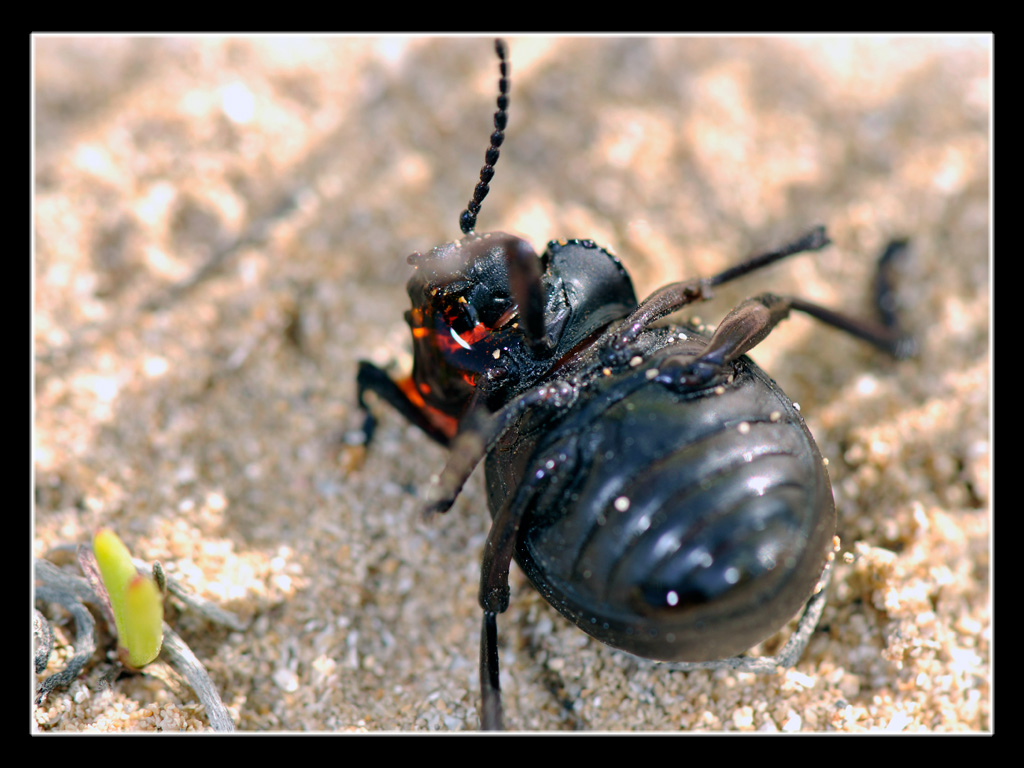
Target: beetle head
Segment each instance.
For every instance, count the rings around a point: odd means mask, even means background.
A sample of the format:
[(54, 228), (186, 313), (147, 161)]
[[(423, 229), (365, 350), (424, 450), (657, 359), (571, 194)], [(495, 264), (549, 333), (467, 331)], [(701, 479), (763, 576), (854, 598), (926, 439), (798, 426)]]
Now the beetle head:
[(508, 251), (529, 245), (519, 238), (502, 233), (471, 235), (461, 240), (436, 247), (427, 255), (414, 253), (407, 259), (416, 269), (407, 286), (412, 308), (405, 314), (413, 336), (414, 354), (413, 384), (429, 406), (451, 416), (460, 416), (482, 376), (494, 381), (507, 376), (509, 362), (519, 359), (528, 342), (519, 324), (519, 310), (509, 282)]

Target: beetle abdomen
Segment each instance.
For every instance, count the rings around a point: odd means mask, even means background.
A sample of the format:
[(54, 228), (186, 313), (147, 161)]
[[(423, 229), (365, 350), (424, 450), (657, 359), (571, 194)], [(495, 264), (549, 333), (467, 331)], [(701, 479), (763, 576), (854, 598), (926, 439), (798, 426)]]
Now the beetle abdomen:
[[(702, 338), (664, 346), (626, 373), (598, 378), (582, 391), (578, 408), (539, 437), (528, 461), (505, 461), (505, 471), (516, 465), (527, 473), (547, 472), (545, 481), (538, 484), (521, 527), (515, 558), (537, 588), (566, 617), (603, 642), (649, 658), (694, 661), (716, 659), (739, 653), (774, 633), (803, 606), (824, 566), (836, 524), (831, 488), (815, 444), (793, 404), (756, 365), (744, 358), (736, 363), (733, 379), (702, 390), (677, 392), (650, 379), (669, 356), (693, 357), (705, 346)], [(491, 474), (502, 461), (500, 445), (489, 466), (489, 485), (494, 490)], [(505, 487), (518, 487), (516, 479), (507, 475)]]

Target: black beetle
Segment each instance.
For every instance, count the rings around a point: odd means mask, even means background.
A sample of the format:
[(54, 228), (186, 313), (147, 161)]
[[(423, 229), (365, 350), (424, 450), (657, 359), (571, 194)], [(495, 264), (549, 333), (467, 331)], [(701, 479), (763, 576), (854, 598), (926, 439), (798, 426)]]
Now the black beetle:
[[(793, 310), (801, 311), (901, 359), (914, 353), (914, 341), (899, 328), (890, 269), (906, 243), (892, 242), (880, 259), (875, 291), (879, 322), (858, 321), (801, 299), (765, 293), (747, 299), (728, 314), (709, 337), (697, 329), (653, 324), (683, 306), (709, 298), (714, 288), (795, 253), (820, 250), (830, 243), (821, 226), (780, 249), (757, 255), (709, 278), (672, 283), (638, 303), (629, 276), (617, 258), (590, 240), (552, 241), (539, 257), (526, 241), (506, 233), (475, 234), (473, 230), (498, 158), (508, 117), (509, 68), (506, 45), (496, 41), (501, 73), (494, 131), (473, 197), (459, 219), (464, 238), (407, 258), (415, 270), (408, 286), (415, 363), (411, 376), (397, 382), (371, 363), (360, 362), (357, 385), (367, 445), (376, 426), (364, 394), (373, 391), (434, 440), (451, 448), (448, 464), (435, 485), (428, 512), (448, 510), (475, 466), (485, 457), (488, 503), (493, 521), (483, 555), (480, 595), (483, 618), (480, 667), (483, 729), (502, 728), (496, 618), (509, 605), (508, 571), (513, 558), (547, 601), (578, 627), (604, 643), (646, 658), (763, 670), (794, 664), (821, 614), (836, 525), (834, 502), (825, 463), (797, 408), (773, 380), (744, 355)], [(766, 659), (730, 658), (777, 632), (807, 603), (798, 628), (779, 656)]]

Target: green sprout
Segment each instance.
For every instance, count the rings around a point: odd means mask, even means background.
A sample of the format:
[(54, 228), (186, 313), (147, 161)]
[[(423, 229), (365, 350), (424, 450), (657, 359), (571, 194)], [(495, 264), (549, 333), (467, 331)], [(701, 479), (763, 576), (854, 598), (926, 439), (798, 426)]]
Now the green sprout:
[(127, 665), (138, 670), (152, 661), (159, 655), (163, 640), (163, 596), (153, 579), (138, 572), (132, 561), (130, 552), (111, 529), (102, 529), (94, 535), (93, 548), (105, 588), (108, 594), (118, 637), (119, 657)]

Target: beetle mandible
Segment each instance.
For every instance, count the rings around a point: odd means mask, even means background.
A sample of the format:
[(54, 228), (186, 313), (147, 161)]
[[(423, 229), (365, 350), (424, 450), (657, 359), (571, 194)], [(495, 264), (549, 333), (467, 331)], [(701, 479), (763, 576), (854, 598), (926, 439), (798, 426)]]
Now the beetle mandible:
[[(895, 312), (892, 266), (906, 244), (893, 241), (880, 258), (875, 286), (878, 321), (861, 321), (798, 298), (761, 292), (728, 313), (712, 334), (654, 323), (685, 306), (709, 298), (714, 288), (799, 252), (823, 250), (830, 242), (823, 227), (707, 278), (671, 283), (638, 303), (629, 275), (616, 257), (590, 240), (551, 241), (539, 257), (527, 241), (505, 233), (475, 234), (476, 219), (494, 173), (508, 118), (510, 77), (506, 44), (494, 44), (501, 68), (494, 128), (473, 197), (459, 218), (463, 238), (408, 257), (415, 270), (407, 285), (415, 361), (411, 375), (397, 382), (371, 363), (361, 361), (356, 384), (368, 445), (376, 424), (364, 397), (371, 390), (435, 441), (450, 448), (448, 464), (434, 482), (428, 513), (448, 510), (475, 466), (484, 459), (491, 525), (483, 556), (479, 601), (483, 611), (480, 662), (482, 728), (502, 729), (496, 619), (509, 605), (508, 573), (513, 557), (542, 596), (565, 617), (599, 641), (645, 658), (764, 670), (795, 663), (820, 616), (837, 525), (832, 490), (821, 454), (792, 400), (745, 355), (794, 309), (872, 344), (897, 359), (914, 354), (914, 340), (902, 331)], [(780, 630), (806, 604), (798, 628), (777, 658), (731, 658)]]

